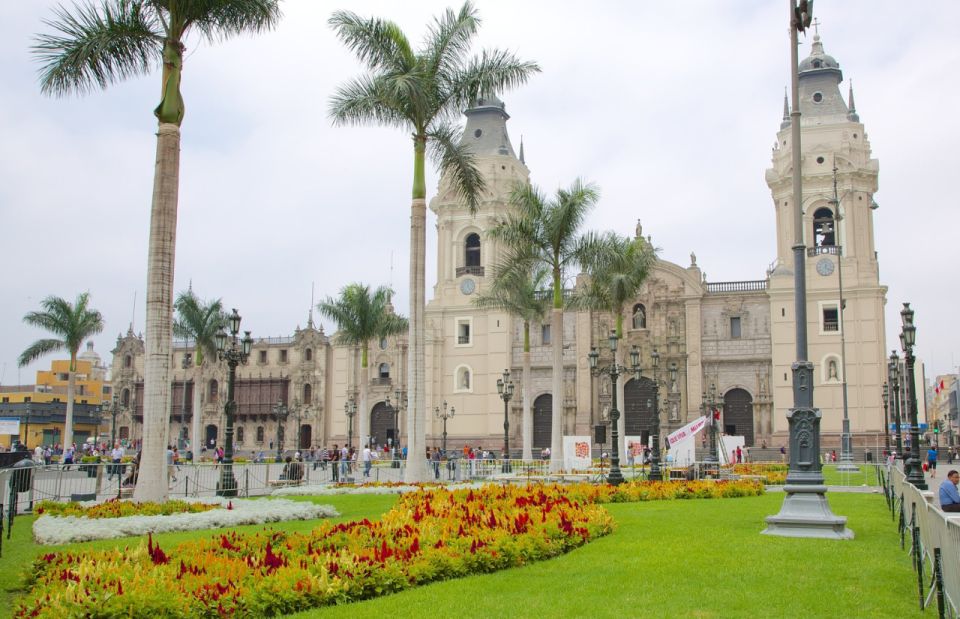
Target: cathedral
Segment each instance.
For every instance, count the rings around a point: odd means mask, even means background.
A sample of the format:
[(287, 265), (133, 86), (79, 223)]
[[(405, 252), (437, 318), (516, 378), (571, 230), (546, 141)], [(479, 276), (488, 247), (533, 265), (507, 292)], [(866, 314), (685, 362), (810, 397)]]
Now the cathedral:
[[(562, 398), (564, 435), (595, 436), (600, 425), (609, 445), (610, 409), (615, 395), (622, 413), (620, 434), (647, 440), (658, 412), (662, 436), (705, 414), (706, 393), (716, 394), (722, 433), (744, 437), (746, 446), (778, 446), (786, 443), (786, 412), (793, 404), (790, 368), (795, 358), (791, 139), (787, 99), (766, 179), (776, 216), (776, 258), (762, 278), (709, 283), (692, 253), (687, 266), (659, 260), (639, 293), (623, 310), (626, 319), (621, 350), (639, 347), (643, 376), (625, 375), (614, 395), (608, 378), (592, 378), (587, 358), (592, 346), (602, 350), (615, 320), (608, 312), (566, 310), (562, 333), (550, 333), (549, 316), (531, 329), (530, 393), (522, 394), (523, 324), (506, 312), (477, 308), (473, 299), (488, 288), (501, 249), (485, 234), (504, 210), (513, 185), (531, 182), (522, 147), (516, 152), (508, 135), (506, 106), (493, 96), (465, 111), (464, 141), (469, 144), (486, 179), (486, 190), (478, 210), (472, 214), (443, 177), (430, 205), (437, 222), (437, 278), (425, 311), (427, 444), (438, 447), (445, 431), (450, 449), (466, 444), (499, 450), (503, 443), (504, 404), (496, 385), (507, 368), (517, 389), (507, 411), (512, 454), (520, 454), (524, 395), (532, 405), (532, 447), (537, 451), (550, 445), (552, 398)], [(850, 91), (844, 100), (841, 68), (816, 35), (810, 55), (800, 63), (804, 240), (806, 248), (809, 358), (815, 365), (815, 404), (822, 412), (823, 445), (838, 446), (845, 406), (856, 446), (878, 445), (884, 424), (880, 390), (886, 374), (884, 311), (886, 288), (880, 284), (873, 221), (879, 169)], [(406, 443), (406, 335), (370, 343), (370, 366), (361, 372), (356, 348), (337, 345), (311, 317), (290, 336), (255, 340), (249, 361), (237, 368), (236, 443), (241, 451), (288, 449), (359, 442), (357, 415), (368, 415), (372, 443)], [(170, 436), (218, 444), (223, 440), (226, 365), (208, 360), (202, 368), (191, 364), (189, 346), (174, 343)], [(119, 338), (113, 353), (112, 382), (123, 411), (117, 421), (121, 437), (136, 440), (142, 427), (143, 341), (131, 331)], [(563, 393), (551, 393), (552, 346), (563, 345)], [(361, 380), (368, 384), (368, 410), (356, 410)], [(659, 374), (648, 371), (657, 356)]]

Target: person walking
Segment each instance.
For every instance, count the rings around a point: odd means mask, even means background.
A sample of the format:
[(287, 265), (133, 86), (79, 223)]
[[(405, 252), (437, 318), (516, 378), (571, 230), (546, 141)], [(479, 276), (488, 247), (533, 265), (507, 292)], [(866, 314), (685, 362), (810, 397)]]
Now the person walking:
[(960, 472), (954, 469), (949, 471), (946, 478), (941, 484), (939, 490), (939, 499), (942, 511), (947, 512), (960, 512), (960, 491), (958, 491), (958, 484), (960, 484)]
[(928, 450), (927, 455), (927, 463), (931, 478), (936, 478), (936, 472), (938, 456), (938, 448), (934, 445)]
[(168, 483), (172, 478), (172, 482), (176, 482), (174, 459), (174, 454), (172, 446), (168, 445), (166, 452), (166, 461), (168, 473)]
[(334, 444), (331, 452), (330, 453), (331, 464), (332, 474), (332, 480), (335, 484), (339, 482), (339, 461), (340, 453), (338, 445)]
[(118, 478), (121, 474), (121, 462), (124, 455), (124, 449), (118, 441), (114, 446), (111, 452), (111, 457), (112, 465), (110, 468), (110, 473), (107, 480), (111, 480), (116, 475)]
[(440, 479), (440, 470), (441, 454), (439, 448), (434, 448), (433, 450), (431, 459), (433, 466), (436, 481)]
[(372, 453), (368, 443), (363, 448), (362, 454), (363, 470), (363, 475), (365, 478), (369, 478), (372, 465)]

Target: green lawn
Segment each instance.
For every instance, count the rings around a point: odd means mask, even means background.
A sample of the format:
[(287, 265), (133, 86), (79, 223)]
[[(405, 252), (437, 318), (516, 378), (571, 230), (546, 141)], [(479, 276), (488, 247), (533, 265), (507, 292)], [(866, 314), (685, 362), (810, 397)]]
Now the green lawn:
[[(918, 609), (915, 577), (907, 554), (899, 549), (895, 526), (880, 494), (828, 494), (834, 512), (848, 517), (848, 525), (857, 537), (851, 541), (803, 540), (761, 536), (764, 516), (778, 513), (784, 495), (772, 492), (766, 496), (740, 499), (676, 501), (607, 505), (617, 523), (617, 531), (563, 557), (497, 573), (443, 582), (360, 603), (302, 613), (297, 617), (484, 617), (693, 617), (699, 619), (745, 617), (925, 617)], [(8, 594), (18, 581), (17, 575), (35, 554), (50, 550), (34, 545), (29, 538), (29, 518), (19, 518), (0, 562), (0, 585)], [(394, 504), (394, 496), (325, 496), (321, 502), (334, 505), (348, 518), (375, 517)], [(157, 538), (164, 546), (210, 533), (163, 534)], [(90, 543), (97, 548), (136, 543), (131, 540)], [(304, 530), (314, 524), (301, 522), (282, 525), (287, 529)], [(7, 617), (10, 605), (0, 605), (0, 613)]]

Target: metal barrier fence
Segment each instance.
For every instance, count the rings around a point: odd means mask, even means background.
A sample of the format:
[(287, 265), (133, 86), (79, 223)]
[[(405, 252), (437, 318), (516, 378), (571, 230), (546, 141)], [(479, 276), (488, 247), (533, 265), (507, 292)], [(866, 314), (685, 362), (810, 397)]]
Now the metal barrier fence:
[(936, 598), (938, 617), (960, 618), (960, 515), (947, 514), (939, 508), (936, 491), (922, 491), (908, 483), (898, 461), (897, 466), (888, 468), (885, 493), (892, 516), (897, 524), (901, 548), (906, 548), (908, 539), (913, 567), (916, 573), (919, 603), (922, 610), (928, 608)]

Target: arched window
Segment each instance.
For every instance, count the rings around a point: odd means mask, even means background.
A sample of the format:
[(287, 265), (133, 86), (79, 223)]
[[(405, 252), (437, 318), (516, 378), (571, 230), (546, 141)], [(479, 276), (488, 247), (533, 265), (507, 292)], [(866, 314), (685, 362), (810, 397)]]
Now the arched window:
[(219, 398), (219, 387), (217, 379), (211, 379), (208, 384), (208, 398), (210, 402), (217, 402)]
[(829, 208), (825, 207), (821, 207), (814, 212), (813, 228), (814, 236), (814, 246), (818, 247), (823, 246), (832, 246), (836, 245), (835, 223), (833, 211)]
[(632, 310), (632, 329), (643, 329), (647, 328), (647, 321), (645, 305), (637, 303)]
[(132, 357), (130, 354), (126, 354), (124, 358), (124, 368), (131, 368), (132, 366)]
[(464, 265), (468, 267), (477, 267), (481, 265), (481, 247), (480, 236), (476, 233), (470, 233), (465, 239), (465, 260)]
[(237, 434), (236, 439), (238, 443), (243, 443), (244, 441), (244, 430), (243, 426), (238, 426), (237, 429)]
[(262, 426), (257, 426), (256, 431), (256, 441), (261, 444), (264, 440), (264, 427)]
[(129, 388), (124, 388), (121, 394), (121, 403), (124, 408), (128, 408), (130, 405), (130, 392)]
[(303, 385), (302, 400), (304, 405), (308, 405), (312, 404), (312, 385), (308, 383)]
[(311, 348), (307, 348), (304, 352), (304, 357), (305, 361), (312, 361), (312, 350)]
[(378, 369), (378, 374), (379, 378), (384, 379), (390, 378), (390, 368), (389, 364), (384, 362), (379, 364)]

